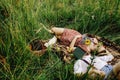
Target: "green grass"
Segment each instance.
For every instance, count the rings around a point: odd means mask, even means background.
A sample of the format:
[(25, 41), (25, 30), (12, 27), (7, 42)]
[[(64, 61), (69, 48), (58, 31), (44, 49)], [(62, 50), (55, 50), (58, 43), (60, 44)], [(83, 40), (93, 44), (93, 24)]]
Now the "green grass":
[[(0, 55), (1, 55), (5, 56), (6, 60), (6, 64), (4, 64), (0, 63), (0, 80), (76, 80), (81, 79), (73, 75), (73, 64), (67, 64), (62, 62), (57, 55), (50, 51), (48, 51), (45, 55), (41, 56), (37, 56), (33, 55), (32, 54), (27, 47), (30, 41), (37, 38), (42, 39), (48, 39), (52, 37), (49, 33), (44, 30), (42, 24), (46, 26), (48, 28), (53, 25), (59, 27), (64, 27), (73, 29), (77, 30), (82, 33), (88, 33), (95, 34), (100, 36), (105, 37), (119, 44), (120, 38), (120, 1), (118, 0), (0, 0)], [(86, 78), (89, 79), (89, 77)]]

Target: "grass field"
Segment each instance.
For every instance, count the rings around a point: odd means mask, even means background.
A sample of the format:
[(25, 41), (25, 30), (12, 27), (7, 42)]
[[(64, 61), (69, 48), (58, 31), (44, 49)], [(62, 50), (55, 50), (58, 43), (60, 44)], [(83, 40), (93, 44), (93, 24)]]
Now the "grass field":
[[(59, 27), (64, 27), (73, 29), (77, 30), (82, 33), (89, 33), (98, 35), (109, 39), (115, 42), (120, 45), (120, 0), (0, 0), (0, 55), (1, 55), (5, 57), (6, 58), (1, 58), (1, 56), (0, 57), (0, 80), (79, 80), (77, 79), (86, 80), (90, 80), (89, 75), (79, 78), (73, 75), (73, 66), (74, 62), (71, 64), (63, 63), (57, 55), (50, 51), (48, 51), (45, 55), (41, 56), (36, 56), (31, 53), (28, 47), (28, 45), (32, 40), (37, 38), (42, 39), (48, 39), (52, 37), (43, 27), (43, 25), (48, 28), (49, 28), (53, 25)], [(100, 80), (99, 78), (97, 79), (93, 79), (96, 80)]]

